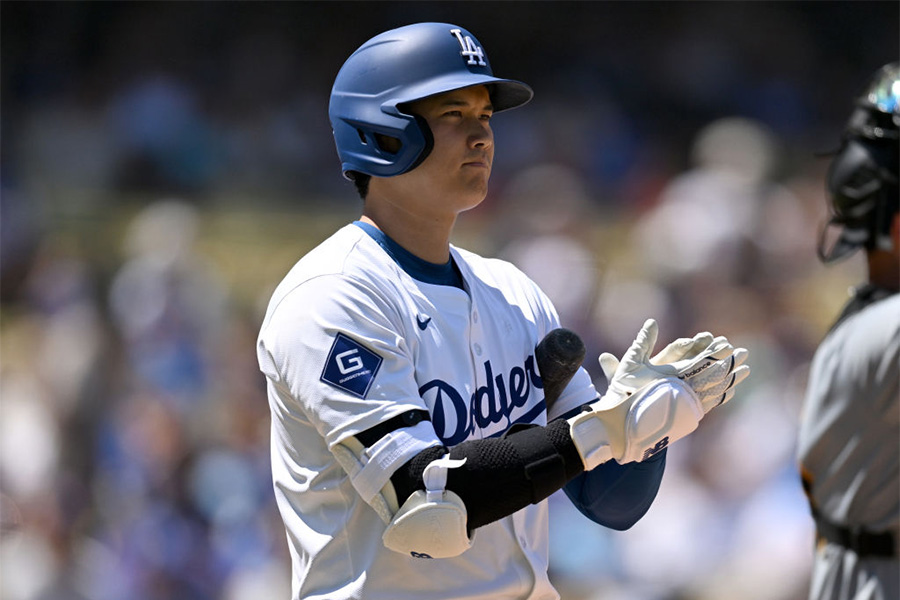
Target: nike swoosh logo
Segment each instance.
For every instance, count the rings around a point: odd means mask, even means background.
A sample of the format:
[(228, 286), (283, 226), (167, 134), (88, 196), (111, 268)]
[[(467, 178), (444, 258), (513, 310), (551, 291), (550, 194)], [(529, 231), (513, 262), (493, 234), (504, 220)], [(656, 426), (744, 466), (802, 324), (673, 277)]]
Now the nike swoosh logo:
[(425, 330), (430, 322), (431, 321), (431, 317), (427, 317), (423, 318), (422, 316), (417, 316), (417, 321), (418, 325), (421, 330)]

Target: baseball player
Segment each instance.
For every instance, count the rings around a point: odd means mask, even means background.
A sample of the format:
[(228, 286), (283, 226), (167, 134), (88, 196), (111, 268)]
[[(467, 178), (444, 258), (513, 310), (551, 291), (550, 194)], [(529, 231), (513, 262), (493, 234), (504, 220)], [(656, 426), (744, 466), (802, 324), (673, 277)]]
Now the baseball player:
[(708, 410), (730, 399), (747, 374), (746, 351), (708, 333), (676, 340), (651, 359), (657, 335), (657, 323), (649, 318), (622, 360), (605, 353), (600, 362), (609, 380), (608, 392), (600, 399), (586, 371), (580, 367), (557, 398), (546, 398), (535, 346), (560, 325), (555, 309), (541, 290), (510, 263), (483, 258), (448, 242), (457, 216), (484, 200), (494, 154), (491, 116), (529, 102), (533, 91), (522, 82), (494, 77), (484, 47), (469, 31), (448, 23), (419, 23), (386, 32), (367, 41), (348, 58), (334, 80), (329, 112), (344, 175), (353, 181), (364, 203), (360, 219), (343, 227), (298, 262), (273, 293), (258, 340), (258, 360), (266, 379), (272, 418), (271, 446), (274, 489), (291, 549), (294, 599), (558, 599), (548, 575), (548, 495), (562, 488), (587, 517), (609, 528), (627, 529), (644, 514), (655, 497), (664, 469), (667, 445), (693, 431)]
[(823, 236), (818, 255), (826, 263), (840, 259), (860, 248), (865, 248), (869, 281), (852, 291), (853, 295), (815, 353), (812, 361), (799, 434), (799, 459), (818, 537), (809, 599), (819, 600), (892, 600), (900, 598), (900, 564), (898, 560), (898, 528), (900, 524), (900, 494), (898, 436), (900, 429), (900, 282), (900, 195), (898, 191), (898, 127), (900, 120), (900, 68), (896, 63), (881, 68), (851, 114), (840, 148), (829, 167), (827, 186), (833, 215), (829, 223), (842, 229), (834, 245), (828, 247)]

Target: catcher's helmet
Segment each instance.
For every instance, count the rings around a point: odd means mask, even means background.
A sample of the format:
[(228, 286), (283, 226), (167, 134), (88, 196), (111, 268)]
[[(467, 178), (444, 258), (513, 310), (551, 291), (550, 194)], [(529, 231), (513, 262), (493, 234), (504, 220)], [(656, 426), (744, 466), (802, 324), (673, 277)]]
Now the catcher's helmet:
[[(444, 92), (476, 85), (487, 85), (495, 112), (517, 107), (529, 101), (533, 94), (530, 87), (521, 82), (494, 77), (486, 53), (476, 38), (464, 28), (444, 23), (419, 23), (387, 31), (367, 41), (346, 60), (335, 79), (330, 98), (329, 115), (344, 175), (354, 171), (381, 177), (398, 175), (413, 169), (428, 155), (432, 145), (431, 133), (424, 120), (405, 111), (404, 104)], [(379, 145), (376, 134), (400, 140), (400, 149), (393, 152)]]
[[(827, 177), (827, 187), (832, 215), (820, 241), (819, 256), (826, 263), (848, 256), (860, 247), (891, 249), (889, 230), (893, 216), (900, 210), (900, 189), (898, 185), (898, 165), (900, 158), (900, 64), (892, 63), (883, 67), (877, 72), (864, 93), (857, 101), (843, 134), (842, 144), (830, 166)], [(830, 226), (842, 227), (842, 232), (830, 248), (826, 234)]]

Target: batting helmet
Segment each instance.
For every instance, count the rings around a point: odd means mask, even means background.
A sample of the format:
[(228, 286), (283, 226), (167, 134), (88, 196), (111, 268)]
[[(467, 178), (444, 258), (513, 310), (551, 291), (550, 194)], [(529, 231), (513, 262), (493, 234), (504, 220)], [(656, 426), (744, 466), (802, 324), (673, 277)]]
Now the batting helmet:
[[(892, 218), (900, 209), (900, 189), (898, 185), (898, 165), (900, 158), (900, 65), (893, 63), (884, 66), (877, 72), (862, 96), (857, 99), (856, 106), (845, 128), (841, 146), (831, 164), (827, 176), (827, 187), (832, 215), (820, 240), (819, 255), (824, 262), (832, 262), (848, 256), (860, 247), (891, 249), (889, 232)], [(829, 247), (826, 233), (831, 225), (843, 228), (835, 242)]]
[[(495, 113), (529, 102), (533, 94), (530, 87), (521, 82), (494, 77), (485, 51), (476, 38), (464, 28), (444, 23), (419, 23), (384, 32), (367, 41), (346, 60), (335, 79), (330, 98), (329, 115), (338, 152), (345, 177), (352, 171), (382, 177), (398, 175), (413, 169), (427, 157), (432, 145), (431, 132), (423, 118), (408, 114), (404, 104), (444, 92), (476, 85), (487, 85)], [(392, 151), (380, 145), (376, 136), (386, 136), (400, 140), (400, 150)]]

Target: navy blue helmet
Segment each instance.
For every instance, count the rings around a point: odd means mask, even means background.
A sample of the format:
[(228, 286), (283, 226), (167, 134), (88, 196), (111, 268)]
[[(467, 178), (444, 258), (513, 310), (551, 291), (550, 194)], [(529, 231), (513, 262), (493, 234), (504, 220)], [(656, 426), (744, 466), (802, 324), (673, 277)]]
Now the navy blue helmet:
[[(831, 262), (850, 255), (859, 248), (874, 249), (891, 247), (889, 232), (891, 221), (900, 208), (900, 189), (898, 185), (898, 166), (900, 159), (900, 65), (893, 63), (884, 66), (874, 76), (865, 91), (858, 99), (845, 128), (841, 146), (828, 169), (827, 182), (831, 217), (820, 241), (819, 256), (825, 262)], [(833, 241), (827, 241), (827, 233), (832, 226), (840, 228), (840, 235)]]
[[(405, 104), (441, 93), (476, 85), (486, 85), (495, 112), (517, 107), (529, 101), (533, 94), (531, 88), (522, 82), (494, 77), (487, 55), (480, 43), (469, 31), (458, 26), (442, 23), (419, 23), (387, 31), (367, 41), (346, 60), (335, 79), (330, 98), (329, 115), (344, 176), (353, 171), (380, 177), (396, 176), (413, 169), (427, 157), (432, 145), (431, 133), (424, 119), (407, 113)], [(377, 140), (381, 135), (399, 140), (399, 146), (387, 148)]]

